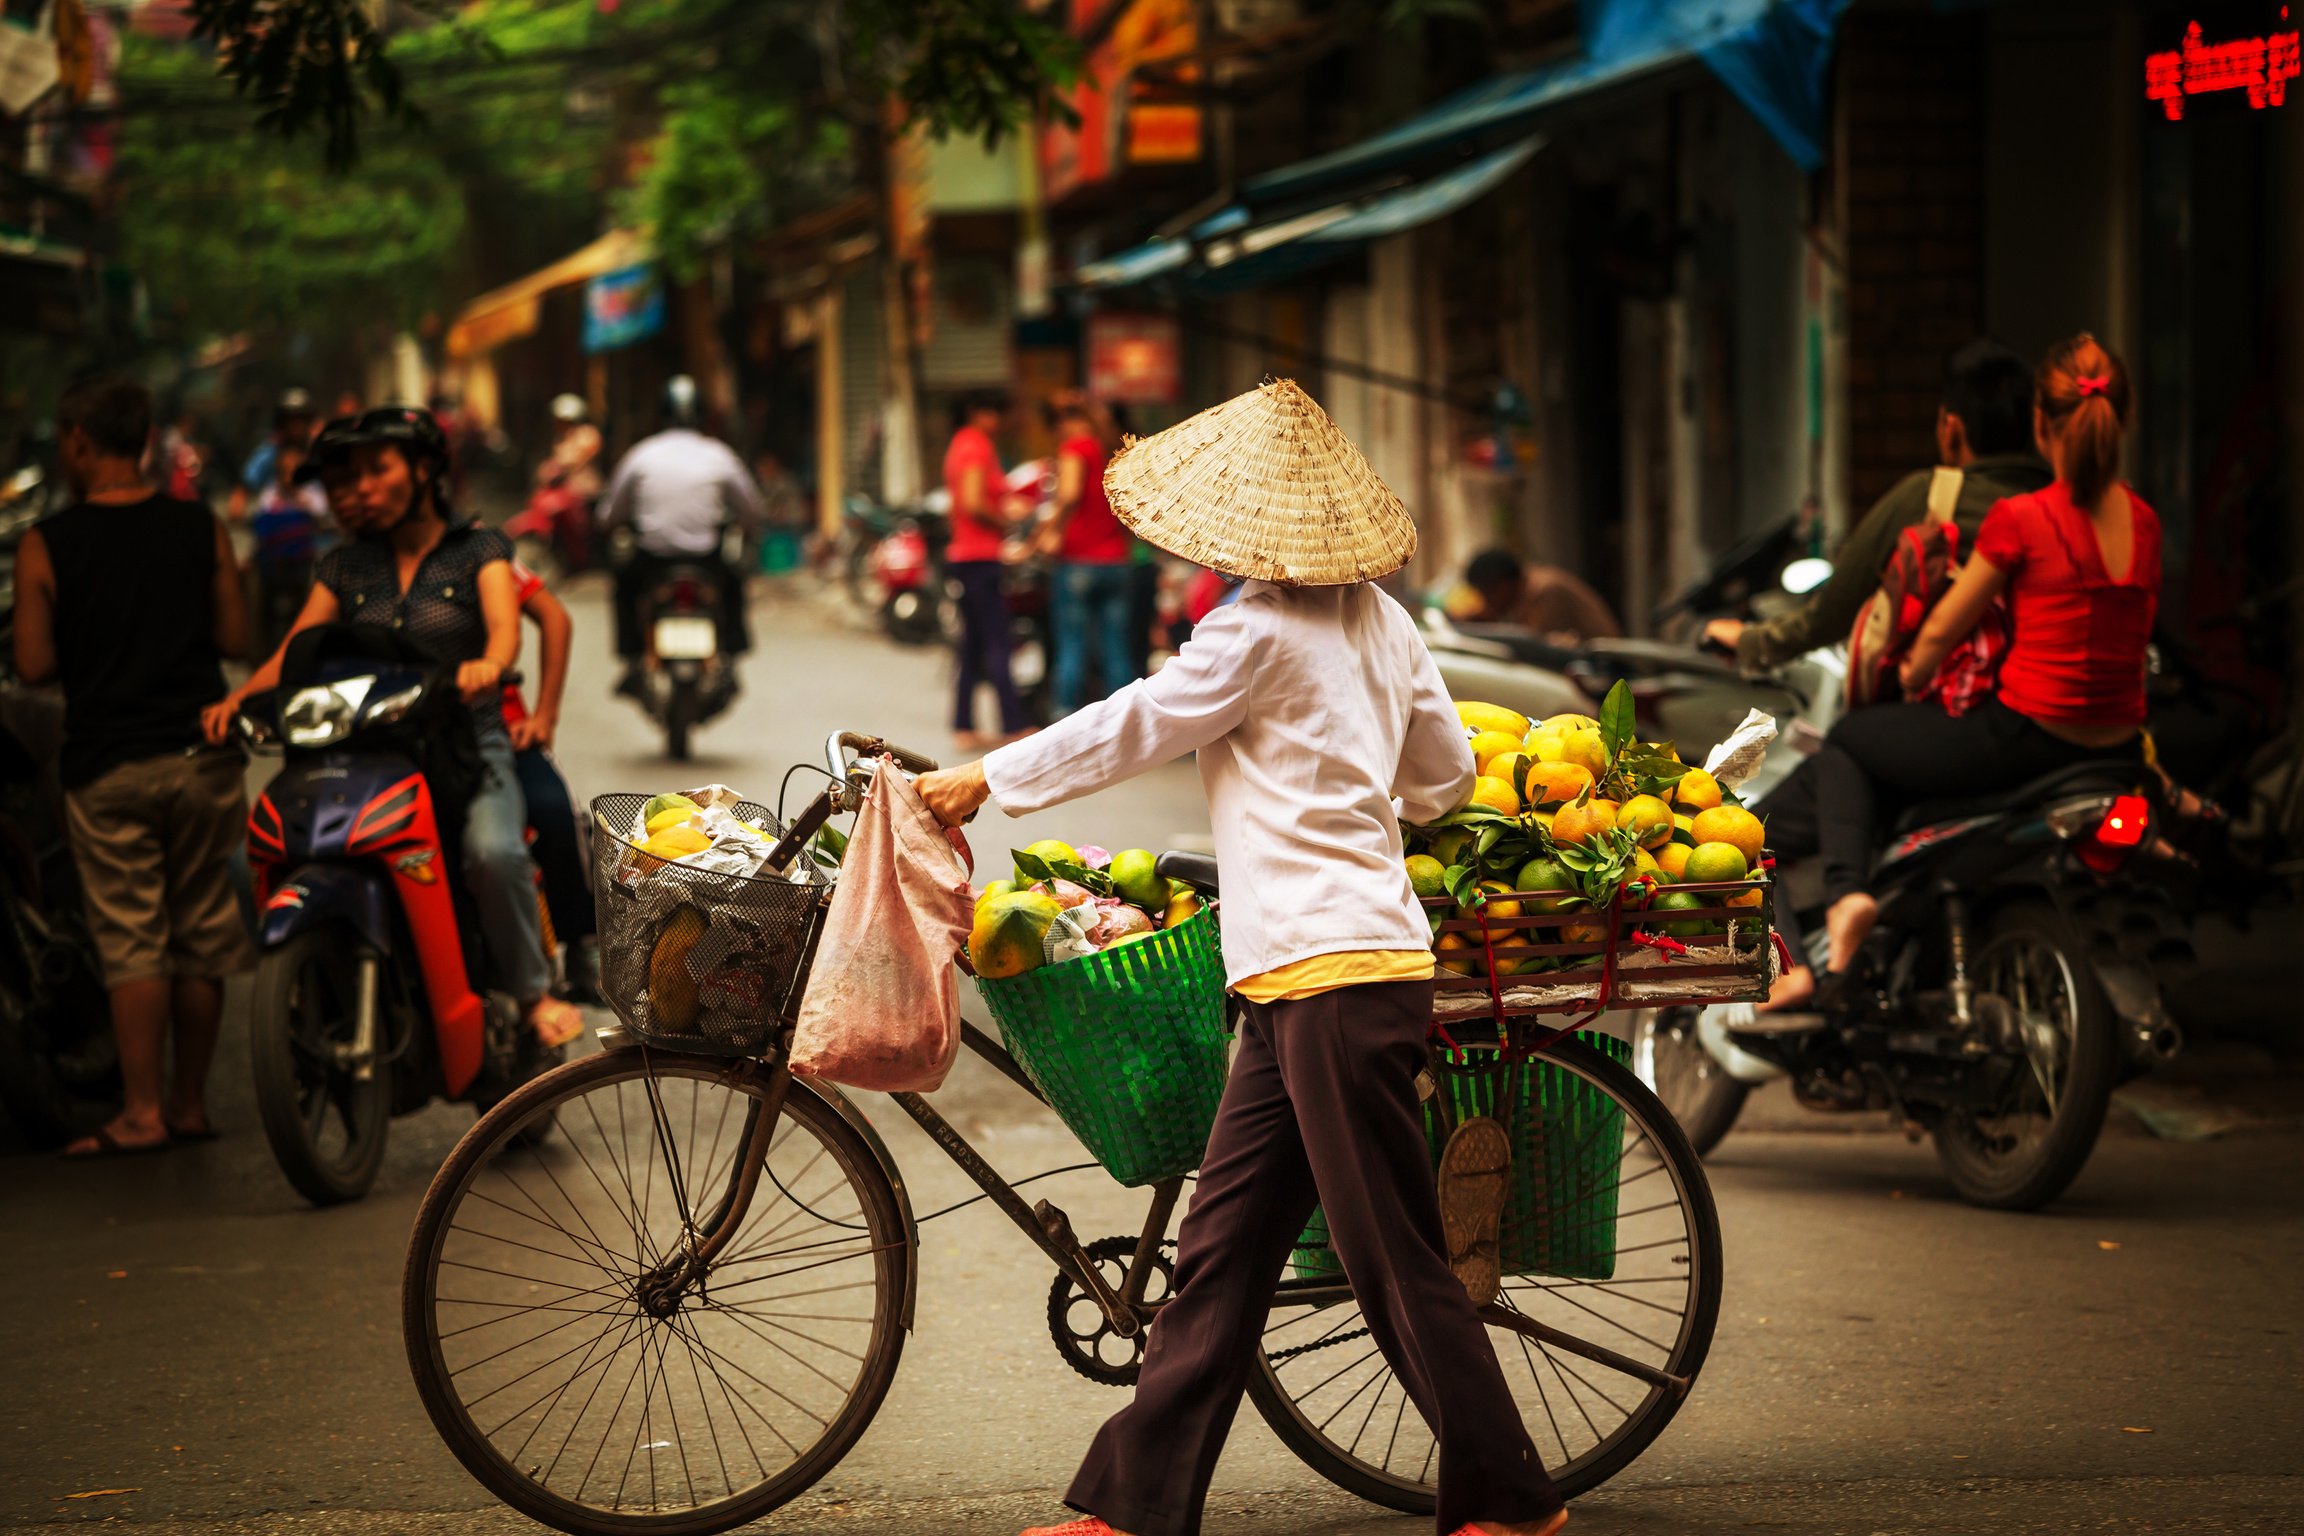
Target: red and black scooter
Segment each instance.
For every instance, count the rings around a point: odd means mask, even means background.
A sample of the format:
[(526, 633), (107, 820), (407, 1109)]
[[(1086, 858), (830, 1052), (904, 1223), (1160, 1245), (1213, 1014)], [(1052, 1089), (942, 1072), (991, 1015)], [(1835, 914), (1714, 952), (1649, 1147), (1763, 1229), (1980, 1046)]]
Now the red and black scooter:
[(243, 704), (242, 736), (259, 747), (277, 743), (286, 762), (251, 810), (248, 844), (260, 917), (251, 1043), (257, 1103), (276, 1160), (297, 1190), (318, 1205), (365, 1195), (381, 1164), (389, 1120), (441, 1098), (487, 1107), (561, 1058), (562, 1050), (542, 1048), (512, 998), (474, 981), (486, 973), (477, 925), (456, 884), (457, 859), (442, 831), (462, 825), (458, 802), (478, 773), (469, 717), (447, 670), (387, 630), (336, 625), (308, 630), (291, 644), (278, 690)]

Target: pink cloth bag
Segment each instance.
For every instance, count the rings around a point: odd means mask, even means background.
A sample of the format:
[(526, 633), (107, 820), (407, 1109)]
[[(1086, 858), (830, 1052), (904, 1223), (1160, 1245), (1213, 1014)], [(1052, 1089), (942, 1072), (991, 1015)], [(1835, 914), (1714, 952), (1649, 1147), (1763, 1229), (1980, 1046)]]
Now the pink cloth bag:
[(927, 809), (913, 783), (884, 759), (878, 764), (846, 852), (796, 1025), (790, 1065), (795, 1074), (880, 1092), (932, 1091), (943, 1083), (957, 1055), (960, 1038), (955, 960), (972, 925), (969, 871), (958, 842)]

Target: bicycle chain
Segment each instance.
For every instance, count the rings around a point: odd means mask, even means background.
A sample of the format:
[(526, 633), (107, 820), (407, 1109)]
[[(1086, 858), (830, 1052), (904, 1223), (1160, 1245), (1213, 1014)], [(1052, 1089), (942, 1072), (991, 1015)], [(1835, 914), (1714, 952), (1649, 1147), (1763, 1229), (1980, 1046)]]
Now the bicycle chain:
[(1369, 1329), (1360, 1329), (1334, 1337), (1324, 1338), (1305, 1344), (1276, 1351), (1266, 1350), (1266, 1359), (1275, 1364), (1288, 1359), (1317, 1350), (1341, 1345), (1373, 1336)]

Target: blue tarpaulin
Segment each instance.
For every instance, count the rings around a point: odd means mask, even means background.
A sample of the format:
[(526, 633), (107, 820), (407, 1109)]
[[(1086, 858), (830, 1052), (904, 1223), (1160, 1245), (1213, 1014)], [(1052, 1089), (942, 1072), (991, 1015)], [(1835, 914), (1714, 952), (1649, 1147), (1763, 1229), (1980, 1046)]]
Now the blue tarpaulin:
[[(1826, 85), (1834, 28), (1850, 0), (1583, 0), (1581, 53), (1524, 71), (1490, 78), (1359, 144), (1249, 179), (1240, 187), (1240, 201), (1173, 239), (1153, 241), (1083, 268), (1079, 280), (1091, 289), (1187, 280), (1194, 289), (1228, 288), (1269, 279), (1451, 211), (1489, 190), (1533, 151), (1533, 136), (1550, 111), (1598, 92), (1701, 62), (1744, 104), (1797, 163), (1812, 171), (1824, 162)], [(1219, 278), (1221, 263), (1207, 260), (1227, 240), (1258, 244), (1238, 272)], [(1289, 243), (1308, 247), (1288, 258), (1277, 253)], [(1402, 189), (1403, 178), (1424, 178)]]

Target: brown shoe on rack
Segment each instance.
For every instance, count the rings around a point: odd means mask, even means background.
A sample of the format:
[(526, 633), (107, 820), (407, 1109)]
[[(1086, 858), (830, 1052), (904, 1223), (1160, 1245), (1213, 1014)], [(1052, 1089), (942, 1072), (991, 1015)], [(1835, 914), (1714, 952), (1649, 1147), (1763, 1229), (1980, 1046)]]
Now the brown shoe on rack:
[(1500, 1287), (1500, 1222), (1509, 1187), (1512, 1148), (1504, 1127), (1491, 1116), (1475, 1116), (1462, 1121), (1449, 1139), (1440, 1161), (1437, 1180), (1446, 1252), (1451, 1267), (1476, 1307), (1493, 1301)]

